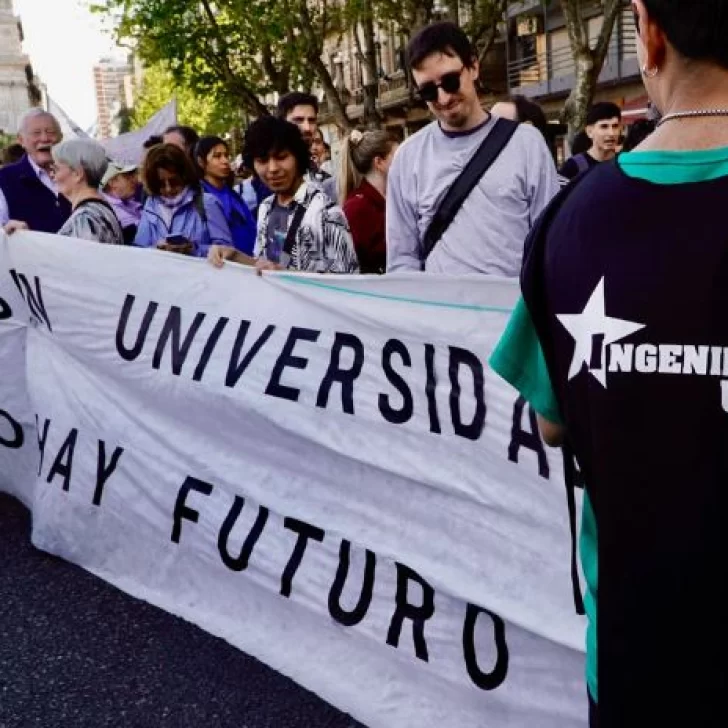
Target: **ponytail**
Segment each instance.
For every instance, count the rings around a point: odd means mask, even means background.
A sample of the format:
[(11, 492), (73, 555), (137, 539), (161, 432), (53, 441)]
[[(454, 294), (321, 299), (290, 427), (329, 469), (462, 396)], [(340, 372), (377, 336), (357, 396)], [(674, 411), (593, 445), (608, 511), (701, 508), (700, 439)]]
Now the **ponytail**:
[(344, 140), (341, 151), (340, 172), (338, 179), (340, 205), (344, 203), (354, 190), (358, 188), (367, 174), (371, 173), (376, 157), (386, 158), (397, 143), (396, 139), (388, 132), (381, 130), (377, 130), (362, 132), (354, 129)]

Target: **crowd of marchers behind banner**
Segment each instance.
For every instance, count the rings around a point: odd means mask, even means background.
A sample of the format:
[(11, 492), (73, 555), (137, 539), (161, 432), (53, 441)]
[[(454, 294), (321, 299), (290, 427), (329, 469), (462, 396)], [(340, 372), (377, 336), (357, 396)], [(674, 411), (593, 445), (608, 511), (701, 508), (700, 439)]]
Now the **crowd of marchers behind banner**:
[[(242, 155), (233, 160), (228, 142), (216, 136), (200, 136), (190, 127), (174, 126), (146, 142), (142, 164), (135, 166), (110, 161), (100, 143), (87, 139), (62, 140), (57, 119), (42, 109), (31, 110), (22, 120), (18, 143), (7, 149), (5, 164), (0, 171), (0, 223), (8, 233), (26, 228), (107, 243), (128, 245), (208, 258), (217, 267), (227, 259), (264, 270), (284, 269), (323, 273), (379, 273), (407, 269), (436, 272), (518, 275), (523, 241), (534, 220), (566, 180), (615, 155), (621, 134), (620, 108), (600, 103), (590, 111), (585, 149), (566, 164), (560, 177), (548, 147), (548, 124), (539, 106), (519, 96), (485, 110), (478, 99), (478, 65), (467, 37), (453, 24), (441, 23), (426, 28), (410, 42), (408, 57), (420, 99), (428, 105), (436, 120), (402, 144), (386, 130), (353, 131), (344, 138), (335, 170), (329, 148), (318, 125), (318, 98), (296, 91), (281, 98), (275, 115), (258, 119), (247, 128)], [(497, 155), (488, 174), (476, 171), (466, 198), (455, 202), (463, 210), (443, 226), (437, 210), (468, 162), (491, 152)], [(517, 130), (507, 119), (522, 123)]]

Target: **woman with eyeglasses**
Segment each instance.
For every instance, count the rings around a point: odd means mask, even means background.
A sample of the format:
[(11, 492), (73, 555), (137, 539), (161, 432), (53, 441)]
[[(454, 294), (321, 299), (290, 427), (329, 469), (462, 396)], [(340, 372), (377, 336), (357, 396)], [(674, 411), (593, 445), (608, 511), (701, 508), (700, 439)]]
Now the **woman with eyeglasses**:
[(728, 517), (728, 248), (725, 210), (728, 182), (728, 0), (634, 0), (638, 58), (647, 93), (661, 115), (655, 130), (635, 149), (600, 165), (563, 191), (531, 237), (521, 280), (523, 297), (490, 364), (517, 387), (539, 413), (542, 435), (551, 444), (568, 444), (586, 485), (581, 552), (586, 583), (587, 677), (593, 728), (689, 727), (716, 728), (727, 726), (728, 630), (721, 599), (728, 587), (726, 528)]
[(151, 148), (146, 156), (142, 172), (143, 182), (148, 196), (134, 242), (137, 246), (205, 258), (212, 244), (232, 246), (232, 236), (220, 203), (214, 196), (202, 191), (192, 160), (178, 146), (171, 144), (161, 144)]
[(84, 239), (105, 244), (119, 245), (124, 243), (123, 231), (114, 210), (99, 192), (99, 187), (108, 166), (105, 150), (99, 143), (89, 139), (71, 139), (55, 145), (52, 149), (54, 176), (59, 192), (71, 202), (72, 208), (71, 215), (58, 232), (59, 235)]

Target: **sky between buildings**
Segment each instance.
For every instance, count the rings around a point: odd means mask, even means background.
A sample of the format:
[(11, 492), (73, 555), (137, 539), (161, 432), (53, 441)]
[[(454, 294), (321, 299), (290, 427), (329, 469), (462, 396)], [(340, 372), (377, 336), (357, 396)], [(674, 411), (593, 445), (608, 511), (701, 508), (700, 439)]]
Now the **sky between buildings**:
[(81, 128), (86, 129), (95, 122), (97, 114), (92, 69), (101, 57), (112, 55), (120, 56), (109, 35), (102, 33), (102, 21), (88, 10), (89, 0), (14, 0), (15, 13), (21, 16), (25, 37), (24, 50), (30, 57), (34, 70), (46, 85), (50, 96)]

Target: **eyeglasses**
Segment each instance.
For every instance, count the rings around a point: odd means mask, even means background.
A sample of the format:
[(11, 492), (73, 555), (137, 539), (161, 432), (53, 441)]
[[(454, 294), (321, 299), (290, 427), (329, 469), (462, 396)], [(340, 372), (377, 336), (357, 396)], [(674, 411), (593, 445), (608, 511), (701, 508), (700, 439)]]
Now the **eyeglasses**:
[(442, 76), (439, 83), (432, 81), (425, 83), (417, 88), (417, 94), (420, 99), (425, 102), (434, 103), (438, 98), (440, 87), (446, 94), (455, 94), (460, 90), (462, 73), (465, 69), (464, 65), (460, 70), (447, 73)]

